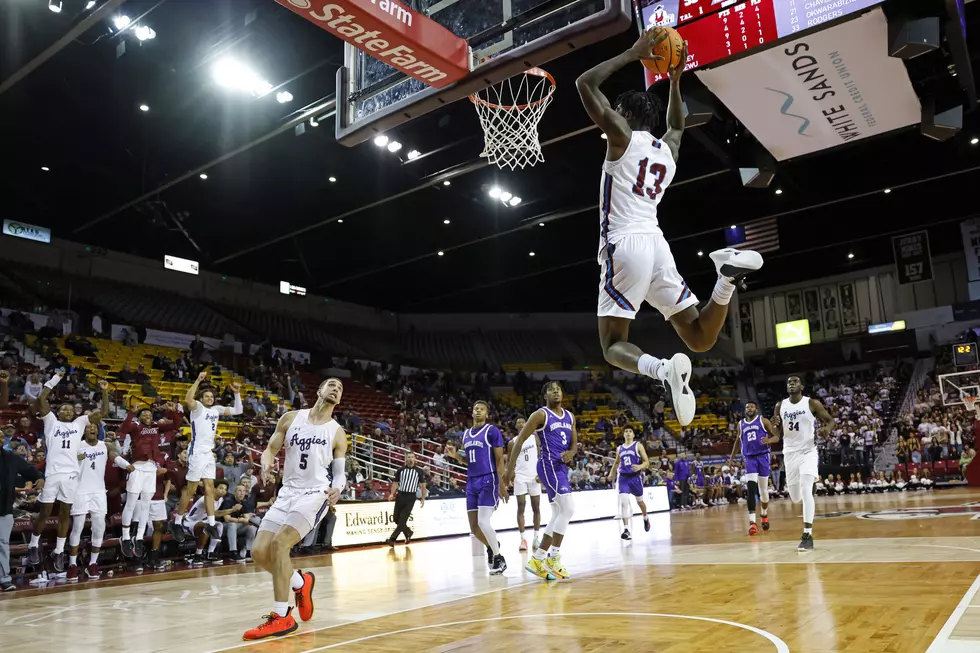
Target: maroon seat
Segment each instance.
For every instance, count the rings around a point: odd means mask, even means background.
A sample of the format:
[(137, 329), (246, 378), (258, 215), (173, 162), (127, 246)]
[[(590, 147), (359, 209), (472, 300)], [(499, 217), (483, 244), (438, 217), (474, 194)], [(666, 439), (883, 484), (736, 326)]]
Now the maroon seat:
[(933, 477), (937, 479), (940, 478), (944, 478), (947, 474), (947, 466), (945, 461), (938, 461), (932, 464), (932, 469)]

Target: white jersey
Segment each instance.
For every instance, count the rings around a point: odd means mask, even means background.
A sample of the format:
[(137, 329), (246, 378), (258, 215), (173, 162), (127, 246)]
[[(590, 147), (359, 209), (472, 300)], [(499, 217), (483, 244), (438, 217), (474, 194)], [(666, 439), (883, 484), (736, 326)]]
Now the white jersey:
[(85, 429), (89, 423), (88, 415), (83, 415), (70, 422), (60, 422), (54, 412), (50, 412), (43, 417), (45, 444), (47, 449), (45, 471), (45, 475), (66, 473), (77, 474), (79, 470), (78, 451), (79, 444), (83, 439)]
[(220, 416), (224, 414), (225, 408), (220, 406), (205, 407), (199, 400), (190, 414), (191, 432), (191, 439), (188, 451), (188, 456), (212, 454), (215, 445), (217, 426)]
[(517, 455), (515, 470), (515, 478), (522, 479), (533, 480), (537, 475), (536, 469), (538, 458), (537, 436), (533, 435), (526, 439)]
[[(204, 520), (207, 515), (205, 503), (205, 498), (203, 496), (197, 499), (183, 519), (184, 526), (189, 530), (193, 531), (194, 526)], [(216, 499), (216, 503), (220, 503), (220, 501)]]
[(815, 451), (816, 447), (814, 442), (816, 421), (815, 417), (810, 408), (810, 398), (804, 395), (798, 404), (793, 404), (789, 398), (781, 400), (780, 409), (780, 415), (784, 440), (783, 447), (783, 453)]
[(315, 426), (309, 422), (310, 409), (296, 410), (296, 415), (285, 436), (285, 459), (282, 483), (284, 487), (300, 489), (327, 488), (330, 484), (330, 467), (333, 459), (334, 437), (341, 426), (333, 419), (325, 424)]
[(79, 446), (78, 454), (86, 457), (79, 461), (79, 477), (77, 494), (106, 494), (105, 479), (105, 473), (108, 457), (108, 451), (104, 442), (99, 441), (93, 446), (84, 441)]
[(658, 220), (657, 208), (676, 172), (676, 164), (667, 143), (645, 131), (633, 131), (630, 143), (622, 157), (616, 161), (604, 161), (600, 193), (600, 255), (607, 244), (614, 244), (625, 235), (662, 235)]

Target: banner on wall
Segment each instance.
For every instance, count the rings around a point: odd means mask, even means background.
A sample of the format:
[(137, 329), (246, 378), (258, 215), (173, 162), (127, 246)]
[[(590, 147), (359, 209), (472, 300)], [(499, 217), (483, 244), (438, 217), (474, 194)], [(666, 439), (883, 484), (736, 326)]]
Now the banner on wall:
[(131, 332), (134, 335), (136, 335), (136, 331), (135, 327), (129, 325), (113, 324), (111, 326), (111, 340), (123, 342)]
[(888, 24), (884, 12), (879, 9), (840, 25), (823, 30), (711, 70), (700, 70), (696, 74), (714, 94), (720, 98), (777, 160), (785, 160), (868, 138), (919, 123), (921, 119), (921, 106), (903, 61), (888, 55)]
[[(337, 520), (332, 542), (336, 546), (359, 545), (384, 542), (394, 529), (393, 502), (363, 502), (336, 505)], [(408, 523), (414, 532), (413, 538), (424, 538), (468, 534), (469, 528), (465, 498), (428, 500), (423, 507), (416, 506)], [(575, 509), (572, 522), (615, 517), (619, 511), (618, 493), (615, 489), (574, 492)], [(650, 513), (670, 510), (666, 486), (656, 486), (644, 488), (644, 500)], [(517, 529), (516, 510), (499, 508), (493, 515), (492, 522), (496, 530)], [(550, 504), (546, 501), (541, 501), (542, 525), (546, 524), (550, 516)], [(635, 508), (633, 514), (639, 514), (639, 510)]]
[(968, 279), (970, 281), (980, 281), (980, 219), (970, 219), (961, 223), (961, 230), (965, 255)]
[(924, 230), (892, 237), (893, 248), (899, 284), (903, 285), (933, 280), (933, 273), (928, 232)]
[[(181, 349), (189, 349), (191, 344), (196, 339), (194, 335), (150, 329), (146, 329), (145, 344), (169, 347)], [(278, 347), (273, 344), (273, 352), (281, 352), (284, 358), (291, 355), (294, 360), (301, 363), (310, 363), (311, 353)], [(208, 337), (200, 337), (208, 350), (219, 350), (225, 347), (225, 343), (219, 339)], [(232, 346), (235, 353), (242, 353), (242, 343), (235, 341)], [(258, 351), (260, 345), (251, 345), (251, 355)], [(117, 329), (113, 324), (112, 333), (113, 339), (123, 339), (116, 337)], [(133, 328), (122, 325), (122, 329)]]

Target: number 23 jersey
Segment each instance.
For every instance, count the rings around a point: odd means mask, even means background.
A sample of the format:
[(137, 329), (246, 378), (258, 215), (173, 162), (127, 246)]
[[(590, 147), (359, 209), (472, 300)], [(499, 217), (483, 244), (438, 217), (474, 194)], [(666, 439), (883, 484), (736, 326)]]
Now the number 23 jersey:
[(802, 452), (816, 449), (814, 440), (816, 419), (810, 408), (810, 398), (804, 395), (799, 402), (795, 404), (788, 398), (782, 400), (780, 406), (780, 416), (784, 441), (783, 452)]
[(610, 243), (614, 244), (625, 235), (662, 235), (658, 220), (657, 209), (665, 191), (675, 176), (676, 165), (669, 144), (645, 131), (633, 131), (630, 143), (622, 157), (615, 161), (604, 161), (600, 192), (600, 240), (599, 244), (600, 264), (602, 263), (602, 250)]
[(334, 420), (320, 425), (314, 425), (309, 422), (309, 409), (297, 410), (293, 421), (287, 431), (284, 444), (285, 452), (284, 474), (282, 481), (283, 486), (296, 489), (327, 488), (330, 484), (330, 468), (333, 458), (334, 438), (341, 426)]

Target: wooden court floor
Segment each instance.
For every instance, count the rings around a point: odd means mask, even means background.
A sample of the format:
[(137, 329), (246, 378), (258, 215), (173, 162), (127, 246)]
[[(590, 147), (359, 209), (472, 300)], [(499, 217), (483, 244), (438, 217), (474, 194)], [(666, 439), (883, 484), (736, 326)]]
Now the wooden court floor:
[[(317, 576), (315, 617), (290, 637), (245, 645), (240, 633), (258, 623), (271, 606), (271, 582), (251, 564), (86, 583), (69, 588), (23, 592), (0, 598), (0, 651), (239, 651), (288, 653), (336, 650), (356, 652), (485, 651), (778, 652), (961, 653), (980, 649), (980, 524), (980, 492), (956, 491), (818, 499), (814, 553), (796, 553), (801, 527), (798, 507), (784, 500), (771, 504), (772, 531), (749, 539), (744, 505), (654, 516), (652, 532), (644, 533), (637, 518), (633, 542), (622, 542), (613, 520), (571, 526), (561, 550), (573, 580), (544, 582), (525, 574), (516, 532), (500, 534), (509, 569), (503, 577), (488, 578), (483, 557), (473, 557), (466, 538), (345, 552), (302, 560)], [(502, 510), (516, 510), (513, 501)]]

